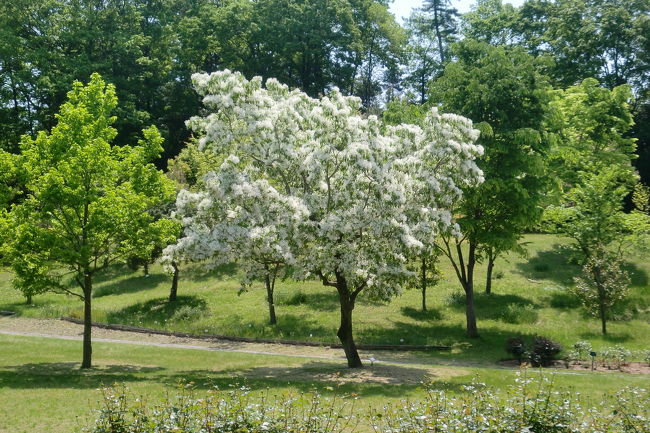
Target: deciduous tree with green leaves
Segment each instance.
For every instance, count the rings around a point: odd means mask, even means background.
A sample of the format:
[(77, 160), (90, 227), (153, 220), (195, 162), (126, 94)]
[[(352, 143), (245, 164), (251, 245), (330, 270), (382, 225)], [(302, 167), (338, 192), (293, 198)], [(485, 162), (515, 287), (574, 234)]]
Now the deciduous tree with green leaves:
[(14, 272), (14, 285), (21, 290), (65, 293), (84, 301), (83, 368), (91, 368), (91, 309), (94, 277), (105, 267), (133, 253), (139, 237), (156, 228), (157, 224), (148, 210), (160, 203), (172, 199), (174, 192), (171, 182), (150, 163), (162, 153), (162, 138), (155, 127), (146, 128), (137, 145), (118, 147), (110, 145), (117, 131), (111, 126), (117, 119), (111, 114), (117, 103), (114, 86), (106, 84), (98, 74), (93, 74), (87, 86), (75, 81), (66, 101), (60, 108), (56, 124), (49, 133), (41, 131), (36, 138), (23, 137), (19, 159), (19, 169), (25, 180), (26, 193), (23, 201), (13, 206), (7, 216), (7, 225), (12, 233), (7, 247), (9, 260)]
[(560, 204), (549, 206), (545, 211), (544, 220), (558, 232), (574, 240), (581, 259), (584, 263), (607, 249), (615, 248), (621, 254), (626, 253), (628, 236), (631, 232), (629, 217), (624, 211), (624, 200), (637, 182), (637, 175), (632, 164), (635, 154), (635, 139), (626, 135), (633, 123), (628, 102), (632, 97), (629, 86), (620, 86), (610, 90), (600, 86), (595, 79), (586, 79), (581, 84), (562, 91), (556, 91), (551, 106), (552, 116), (549, 116), (549, 127), (555, 131), (557, 138), (550, 152), (550, 165), (558, 180), (561, 193)]
[(599, 254), (592, 255), (583, 267), (583, 276), (575, 278), (576, 287), (571, 290), (581, 301), (585, 308), (601, 320), (601, 330), (603, 335), (607, 335), (607, 323), (609, 312), (613, 306), (627, 295), (631, 278), (623, 269), (620, 257), (602, 250)]
[[(543, 123), (549, 100), (547, 78), (540, 73), (538, 61), (520, 48), (493, 47), (483, 42), (466, 40), (453, 46), (456, 61), (447, 65), (444, 74), (431, 85), (431, 102), (440, 104), (443, 110), (457, 113), (472, 119), (481, 133), (479, 140), (486, 152), (477, 162), (484, 173), (486, 181), (478, 186), (466, 188), (461, 201), (457, 203), (455, 214), (463, 235), (459, 237), (443, 236), (439, 246), (441, 251), (451, 262), (466, 295), (467, 332), (470, 337), (478, 336), (474, 306), (474, 273), (477, 263), (483, 258), (488, 259), (488, 268), (492, 270), (496, 256), (517, 247), (517, 242), (525, 229), (535, 224), (541, 215), (542, 203), (547, 187), (545, 156), (548, 146)], [(490, 279), (485, 286), (490, 288)]]

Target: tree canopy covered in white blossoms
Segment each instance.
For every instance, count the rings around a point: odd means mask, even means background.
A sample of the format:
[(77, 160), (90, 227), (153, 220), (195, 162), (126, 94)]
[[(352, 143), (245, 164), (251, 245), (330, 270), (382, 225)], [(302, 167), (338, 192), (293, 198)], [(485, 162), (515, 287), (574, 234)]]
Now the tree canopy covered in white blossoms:
[(337, 90), (318, 100), (269, 78), (264, 84), (259, 76), (247, 81), (242, 74), (226, 70), (208, 74), (194, 74), (192, 80), (210, 114), (189, 119), (188, 126), (200, 136), (200, 149), (224, 155), (224, 163), (208, 174), (204, 188), (196, 192), (180, 191), (177, 200), (177, 213), (184, 225), (184, 237), (164, 252), (169, 260), (209, 260), (217, 263), (237, 261), (246, 267), (248, 278), (267, 278), (270, 264), (289, 265), (297, 278), (319, 278), (324, 284), (337, 289), (341, 305), (341, 327), (338, 333), (351, 367), (361, 366), (352, 335), (352, 312), (357, 296), (362, 290), (379, 299), (388, 299), (400, 292), (403, 282), (410, 274), (406, 267), (407, 257), (430, 245), (438, 232), (458, 232), (451, 210), (461, 196), (461, 187), (482, 182), (482, 174), (473, 161), (483, 150), (475, 143), (479, 133), (466, 118), (432, 109), (422, 127), (413, 125), (386, 126), (376, 116), (366, 116), (360, 113), (361, 104), (358, 98), (344, 96)]

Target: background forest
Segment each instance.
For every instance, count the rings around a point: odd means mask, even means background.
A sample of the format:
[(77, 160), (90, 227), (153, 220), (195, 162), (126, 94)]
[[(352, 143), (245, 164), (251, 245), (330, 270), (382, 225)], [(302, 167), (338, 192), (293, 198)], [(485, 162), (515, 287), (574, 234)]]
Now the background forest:
[(459, 50), (452, 49), (454, 42), (472, 40), (536, 58), (535, 69), (555, 88), (567, 88), (591, 77), (610, 90), (624, 83), (632, 87), (631, 104), (635, 125), (628, 135), (637, 138), (636, 164), (644, 184), (650, 180), (649, 77), (649, 8), (647, 0), (531, 0), (516, 8), (499, 0), (480, 0), (471, 12), (460, 16), (449, 0), (427, 0), (402, 24), (388, 11), (389, 1), (357, 0), (346, 1), (242, 0), (10, 0), (0, 6), (0, 148), (16, 152), (20, 136), (53, 127), (54, 117), (74, 79), (87, 82), (91, 73), (98, 72), (118, 89), (118, 143), (129, 143), (146, 125), (155, 124), (165, 136), (164, 152), (158, 166), (165, 169), (167, 160), (177, 155), (190, 135), (184, 122), (200, 111), (200, 100), (192, 88), (190, 74), (201, 71), (210, 72), (226, 68), (242, 72), (248, 79), (254, 76), (271, 77), (316, 97), (337, 86), (344, 94), (360, 96), (367, 112), (382, 112), (388, 103), (436, 104), (440, 102), (429, 86), (443, 75), (446, 67), (462, 60)]

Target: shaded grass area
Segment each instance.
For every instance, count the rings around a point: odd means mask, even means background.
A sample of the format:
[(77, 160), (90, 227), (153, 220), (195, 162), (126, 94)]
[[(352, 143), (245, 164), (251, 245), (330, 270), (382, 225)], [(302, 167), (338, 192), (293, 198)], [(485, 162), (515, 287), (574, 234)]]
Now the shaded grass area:
[[(622, 341), (631, 350), (650, 349), (650, 289), (648, 285), (649, 262), (639, 257), (627, 265), (634, 279), (629, 298), (614, 312), (614, 320), (609, 324), (610, 336), (600, 336), (598, 320), (585, 314), (578, 299), (566, 291), (581, 268), (573, 262), (563, 240), (551, 235), (529, 235), (525, 238), (528, 254), (525, 258), (512, 255), (497, 261), (492, 295), (483, 294), (484, 270), (480, 265), (476, 277), (476, 307), (480, 339), (467, 339), (465, 333), (464, 296), (449, 264), (441, 258), (442, 282), (428, 291), (428, 312), (420, 312), (421, 296), (419, 290), (408, 290), (390, 303), (377, 302), (362, 293), (354, 312), (355, 337), (360, 344), (431, 344), (454, 345), (452, 352), (429, 354), (429, 359), (460, 359), (490, 363), (507, 356), (503, 348), (506, 339), (517, 336), (543, 335), (569, 346), (582, 339), (590, 339), (596, 350)], [(240, 292), (237, 269), (233, 264), (210, 270), (196, 264), (182, 266), (178, 302), (167, 303), (170, 278), (159, 266), (152, 266), (149, 278), (122, 267), (112, 267), (97, 280), (93, 308), (94, 320), (202, 334), (209, 333), (250, 337), (299, 339), (335, 343), (339, 317), (339, 305), (336, 290), (322, 286), (318, 281), (278, 281), (276, 291), (277, 326), (269, 326), (265, 291), (262, 284), (256, 284), (247, 292)], [(60, 295), (46, 294), (35, 297), (35, 307), (26, 306), (19, 294), (10, 288), (10, 274), (0, 272), (0, 309), (13, 310), (26, 317), (58, 317), (62, 315), (82, 316), (82, 304), (73, 298)]]
[[(42, 431), (54, 433), (69, 433), (92, 421), (92, 408), (96, 408), (101, 397), (98, 388), (123, 382), (136, 396), (155, 401), (174, 391), (180, 382), (190, 382), (200, 392), (217, 387), (221, 389), (245, 385), (255, 392), (288, 393), (317, 391), (327, 396), (355, 393), (361, 401), (356, 406), (363, 412), (369, 405), (377, 407), (406, 398), (412, 399), (422, 397), (425, 393), (419, 382), (429, 382), (433, 388), (455, 393), (469, 392), (463, 387), (474, 379), (503, 390), (511, 384), (517, 371), (480, 368), (469, 366), (453, 367), (422, 364), (404, 365), (378, 364), (360, 371), (347, 369), (343, 361), (330, 361), (235, 353), (211, 352), (108, 343), (94, 344), (95, 367), (86, 371), (79, 370), (81, 342), (0, 335), (0, 421), (0, 430), (15, 433)], [(638, 385), (645, 377), (620, 374), (597, 374), (586, 373), (578, 375), (557, 375), (558, 386), (575, 388), (596, 398), (627, 385)], [(528, 374), (540, 374), (533, 370)]]

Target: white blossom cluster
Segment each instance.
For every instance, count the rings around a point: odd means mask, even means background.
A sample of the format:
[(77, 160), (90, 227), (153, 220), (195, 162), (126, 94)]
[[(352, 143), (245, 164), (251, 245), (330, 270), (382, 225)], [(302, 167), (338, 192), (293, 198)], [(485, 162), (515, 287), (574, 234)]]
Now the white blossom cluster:
[(436, 235), (443, 231), (459, 232), (450, 209), (460, 197), (462, 186), (482, 182), (482, 174), (473, 161), (483, 150), (475, 143), (478, 133), (467, 118), (431, 110), (423, 127), (412, 125), (386, 126), (375, 116), (361, 116), (359, 98), (344, 96), (336, 90), (321, 99), (315, 99), (270, 79), (264, 84), (259, 76), (249, 81), (240, 74), (226, 70), (209, 74), (195, 74), (192, 78), (210, 115), (190, 119), (187, 125), (201, 136), (200, 145), (203, 151), (225, 155), (225, 162), (209, 175), (204, 190), (197, 192), (182, 191), (177, 198), (177, 212), (185, 228), (185, 236), (164, 252), (168, 258), (266, 263), (276, 261), (292, 265), (300, 277), (340, 274), (355, 287), (364, 286), (377, 297), (388, 298), (399, 291), (401, 282), (408, 274), (405, 265), (407, 255), (429, 246)]

